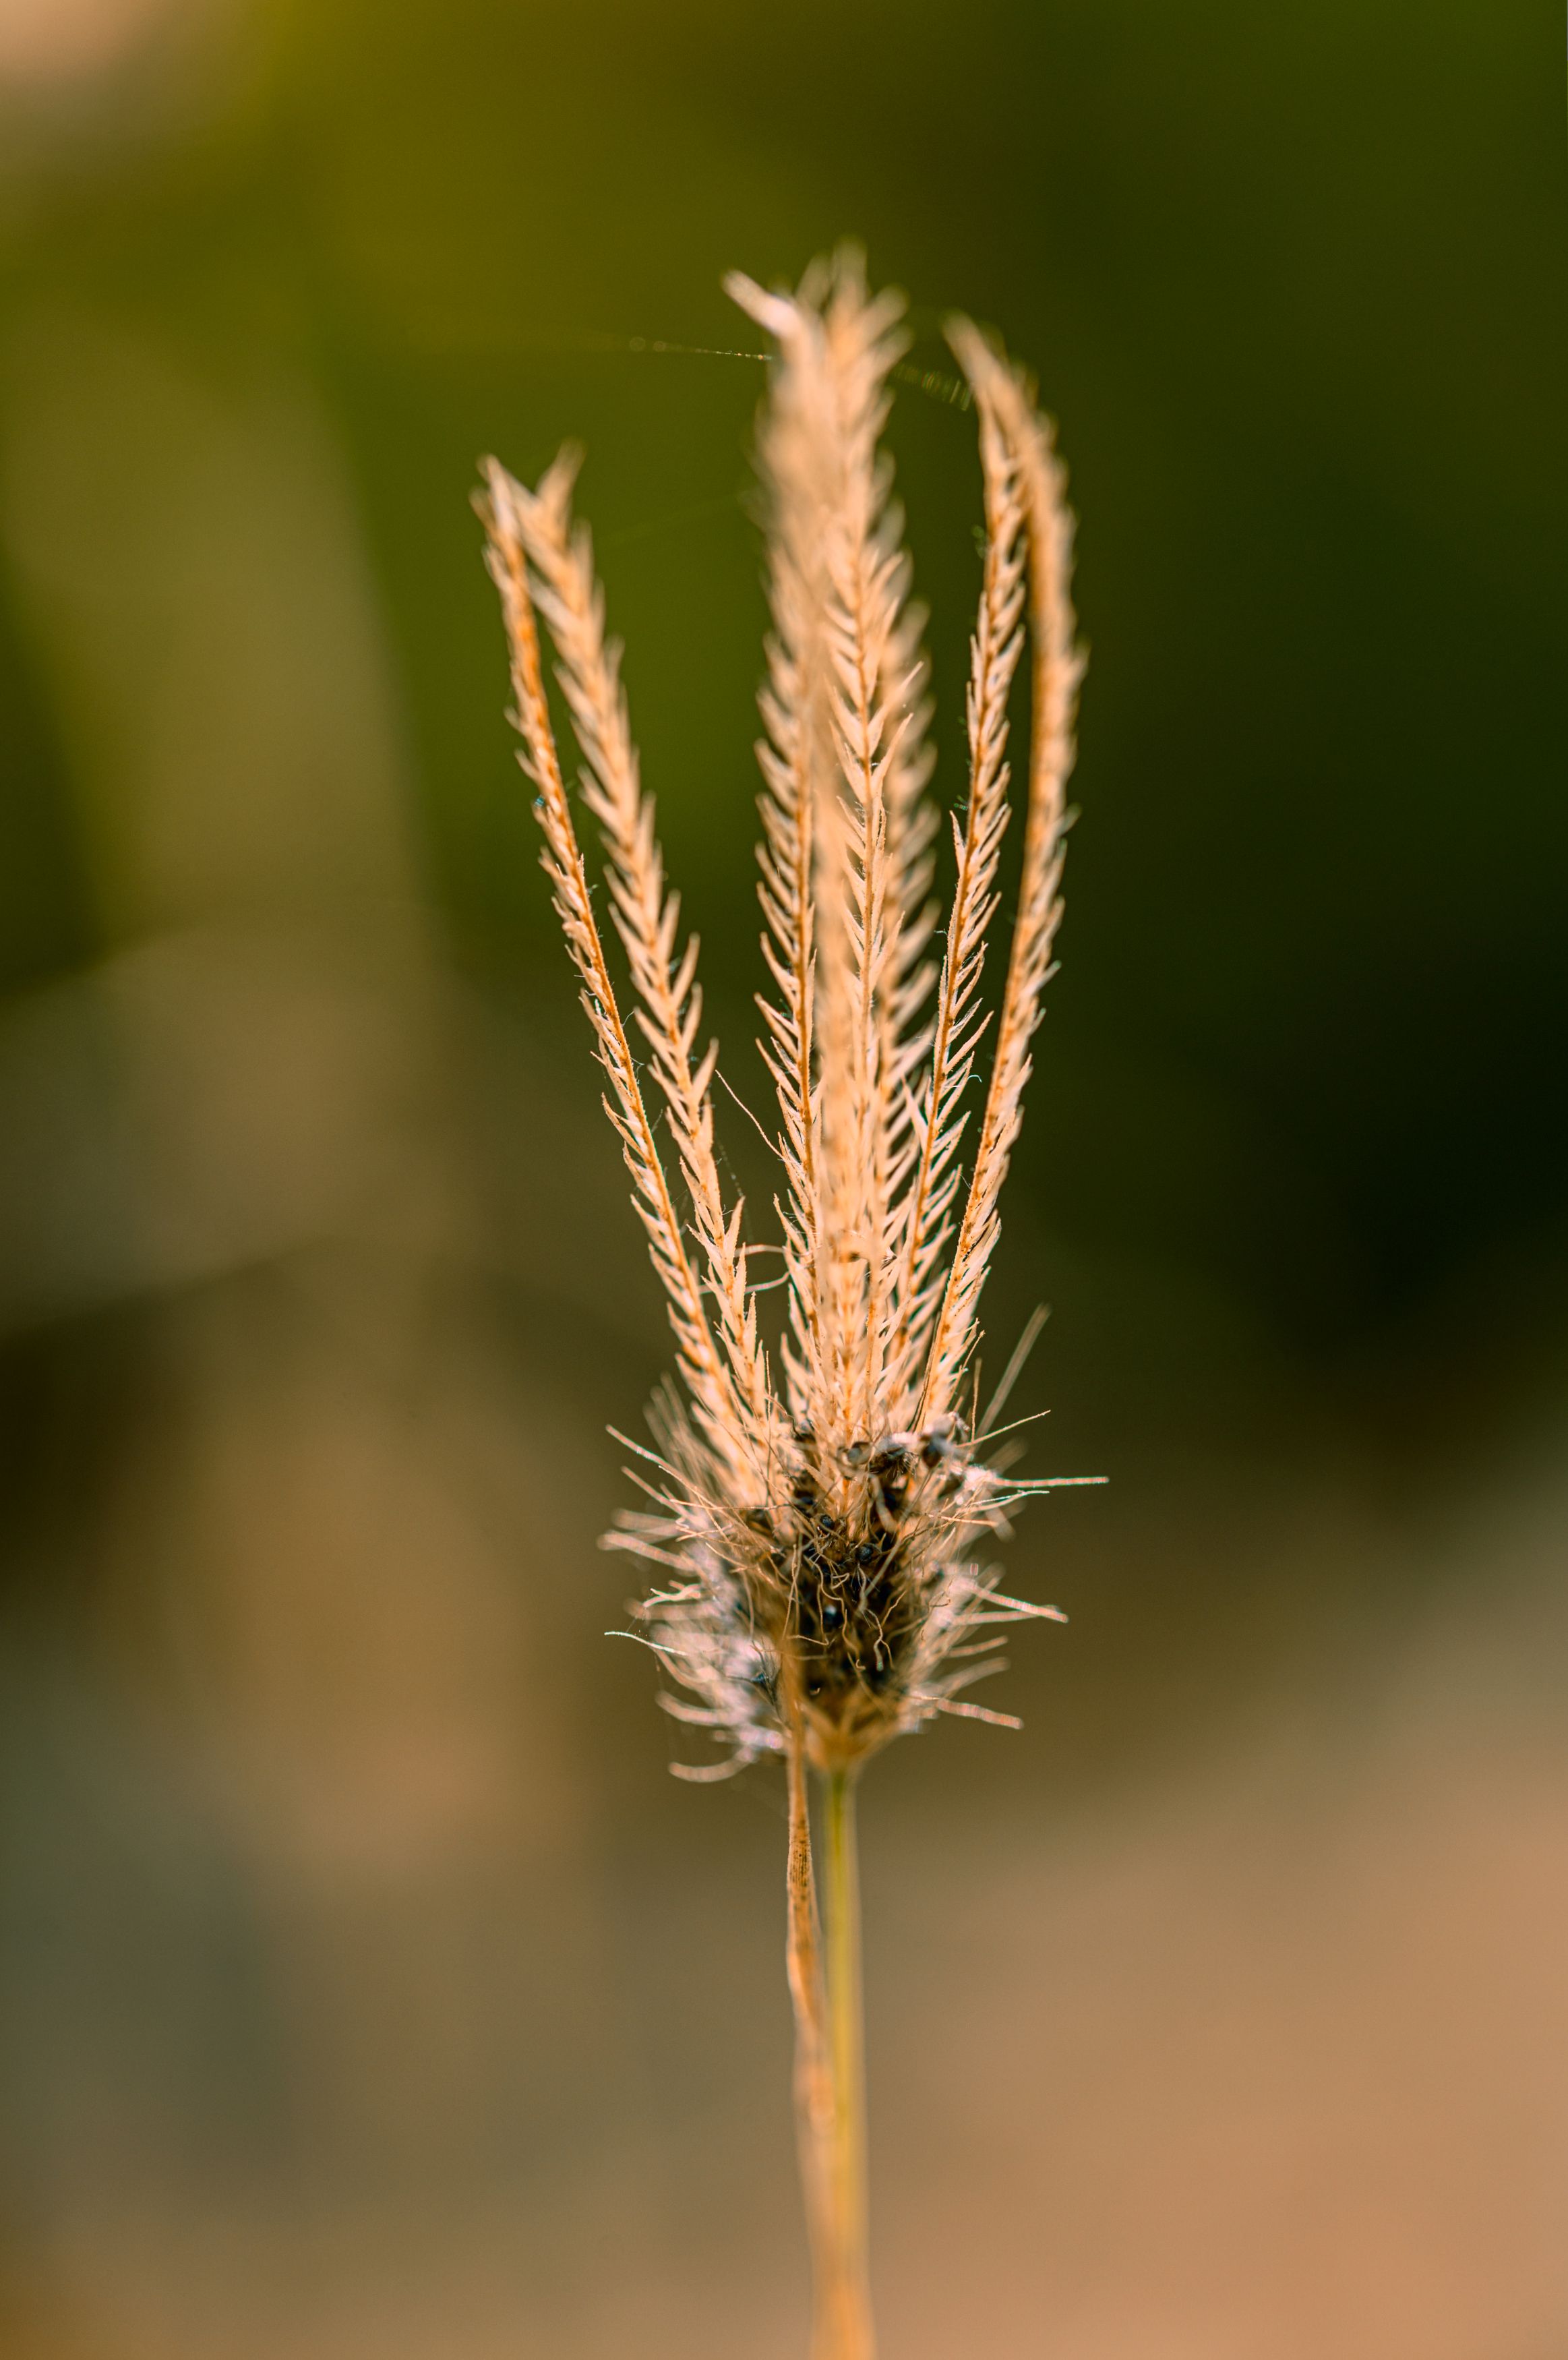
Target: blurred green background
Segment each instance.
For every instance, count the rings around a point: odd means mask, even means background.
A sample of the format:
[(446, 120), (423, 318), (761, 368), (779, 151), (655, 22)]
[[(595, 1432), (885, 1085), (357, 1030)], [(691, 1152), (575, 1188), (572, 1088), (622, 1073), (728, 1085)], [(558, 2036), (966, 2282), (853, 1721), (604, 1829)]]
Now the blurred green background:
[[(624, 1487), (604, 1432), (634, 1421), (667, 1356), (504, 721), (503, 646), (469, 505), (477, 458), (536, 475), (567, 435), (625, 640), (634, 722), (740, 1095), (759, 1101), (753, 887), (761, 545), (752, 519), (750, 425), (763, 388), (720, 277), (784, 279), (848, 232), (909, 295), (920, 369), (948, 369), (940, 322), (962, 306), (1037, 368), (1072, 470), (1090, 651), (1061, 975), (1053, 989), (987, 1312), (999, 1357), (1039, 1300), (1053, 1307), (1018, 1405), (1050, 1411), (1032, 1471), (1106, 1473), (1107, 1491), (1062, 1495), (1018, 1535), (1017, 1579), (1070, 1612), (1068, 1632), (1026, 1639), (1009, 1685), (1021, 1736), (946, 1728), (880, 1765), (867, 1799), (878, 2282), (893, 2360), (1543, 2360), (1568, 2350), (1562, 1559), (1568, 1536), (1568, 148), (1557, 29), (1515, 0), (0, 0), (0, 2343), (21, 2360), (792, 2355), (805, 2333), (788, 2109), (779, 1797), (764, 1776), (714, 1796), (663, 1777), (671, 1735), (618, 1621), (625, 1571), (593, 1551)], [(901, 386), (891, 436), (931, 646), (941, 790), (963, 779), (963, 678), (978, 560), (973, 420), (938, 394)], [(771, 1181), (743, 1116), (727, 1153), (757, 1207)]]

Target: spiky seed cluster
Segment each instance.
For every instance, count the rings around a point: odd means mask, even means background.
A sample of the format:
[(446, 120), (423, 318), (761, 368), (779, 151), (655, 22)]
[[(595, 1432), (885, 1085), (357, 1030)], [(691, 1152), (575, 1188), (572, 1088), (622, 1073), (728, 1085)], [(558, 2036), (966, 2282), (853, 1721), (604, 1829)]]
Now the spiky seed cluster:
[[(761, 708), (763, 947), (773, 990), (758, 998), (779, 1111), (780, 1216), (789, 1314), (776, 1373), (759, 1340), (739, 1202), (725, 1204), (713, 1142), (713, 1045), (698, 1053), (702, 1000), (641, 782), (587, 530), (571, 516), (575, 458), (565, 453), (530, 492), (489, 461), (483, 510), (510, 641), (516, 711), (555, 898), (674, 1332), (680, 1380), (654, 1405), (655, 1451), (637, 1449), (651, 1505), (606, 1538), (667, 1575), (637, 1612), (673, 1684), (666, 1709), (714, 1734), (728, 1753), (686, 1777), (720, 1777), (761, 1754), (803, 1747), (821, 1768), (843, 1768), (941, 1711), (1003, 1721), (958, 1697), (996, 1664), (1000, 1626), (1056, 1612), (1004, 1596), (982, 1555), (1032, 1484), (1009, 1482), (959, 1415), (1056, 928), (1078, 662), (1070, 595), (1071, 528), (1051, 434), (1026, 378), (965, 321), (948, 332), (978, 410), (987, 540), (967, 700), (969, 776), (942, 956), (934, 959), (925, 661), (882, 435), (889, 374), (904, 347), (896, 297), (868, 297), (859, 259), (846, 251), (787, 296), (734, 277), (728, 290), (778, 345), (758, 441), (769, 510), (770, 637)], [(961, 1153), (986, 1015), (981, 993), (1009, 800), (1007, 697), (1027, 640), (1032, 642), (1033, 727), (1020, 896), (967, 1186)], [(612, 918), (631, 973), (634, 1040), (612, 984), (549, 716), (536, 617), (544, 620), (583, 759), (582, 796), (603, 835)], [(660, 1154), (659, 1123), (674, 1142), (681, 1206)]]

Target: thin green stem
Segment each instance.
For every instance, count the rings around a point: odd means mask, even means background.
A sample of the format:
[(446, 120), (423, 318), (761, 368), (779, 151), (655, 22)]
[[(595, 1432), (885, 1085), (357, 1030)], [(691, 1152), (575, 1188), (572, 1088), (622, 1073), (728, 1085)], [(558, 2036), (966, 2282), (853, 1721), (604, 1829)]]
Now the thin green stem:
[(823, 1910), (828, 2028), (833, 2090), (833, 2144), (828, 2173), (832, 2233), (832, 2279), (824, 2310), (829, 2335), (820, 2360), (874, 2360), (875, 2342), (868, 2286), (863, 1999), (855, 1773), (839, 1768), (825, 1776)]
[(787, 1886), (787, 1972), (796, 2027), (795, 2093), (799, 2158), (811, 2251), (816, 2322), (813, 2343), (820, 2360), (834, 2360), (830, 2300), (835, 2244), (832, 2176), (836, 2107), (826, 2012), (803, 1738), (797, 1711), (791, 1713), (788, 1755), (789, 1828)]

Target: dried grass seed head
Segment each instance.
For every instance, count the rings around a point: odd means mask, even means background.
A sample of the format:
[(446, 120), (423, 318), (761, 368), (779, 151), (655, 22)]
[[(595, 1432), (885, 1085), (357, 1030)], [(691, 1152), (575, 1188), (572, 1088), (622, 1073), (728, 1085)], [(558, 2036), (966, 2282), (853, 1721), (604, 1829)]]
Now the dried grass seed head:
[[(575, 461), (564, 453), (531, 493), (490, 461), (482, 507), (510, 642), (522, 763), (537, 787), (545, 861), (675, 1337), (679, 1383), (660, 1393), (635, 1475), (650, 1500), (606, 1539), (660, 1568), (660, 1583), (635, 1612), (670, 1676), (666, 1710), (714, 1736), (724, 1757), (684, 1776), (720, 1776), (800, 1734), (819, 1765), (844, 1767), (942, 1711), (996, 1720), (959, 1693), (993, 1668), (1001, 1628), (1053, 1612), (1003, 1595), (985, 1556), (1031, 1485), (1009, 1482), (958, 1415), (1058, 923), (1064, 806), (1077, 682), (1063, 476), (1028, 380), (965, 321), (949, 332), (978, 412), (987, 542), (967, 695), (969, 774), (941, 963), (934, 959), (927, 673), (883, 432), (890, 373), (904, 348), (899, 300), (868, 293), (858, 254), (846, 248), (787, 294), (726, 282), (777, 345), (757, 442), (767, 503), (770, 628), (761, 705), (762, 1051), (777, 1093), (787, 1320), (774, 1366), (759, 1336), (739, 1203), (726, 1201), (713, 1147), (714, 1043), (702, 1047), (695, 942), (682, 945), (585, 530), (571, 513)], [(1008, 694), (1027, 640), (1032, 644), (1032, 720), (1020, 898), (995, 1021), (982, 997), (1009, 803)], [(610, 974), (550, 716), (539, 648), (543, 621), (582, 759), (581, 795), (603, 841), (611, 916), (629, 976), (630, 1032)], [(965, 1175), (971, 1110), (983, 1044), (991, 1067)]]

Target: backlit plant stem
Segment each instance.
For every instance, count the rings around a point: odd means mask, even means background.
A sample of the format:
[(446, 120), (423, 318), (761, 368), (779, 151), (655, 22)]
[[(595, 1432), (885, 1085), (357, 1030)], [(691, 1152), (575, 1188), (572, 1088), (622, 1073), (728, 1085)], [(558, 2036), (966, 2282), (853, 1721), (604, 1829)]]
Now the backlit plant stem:
[(821, 2360), (873, 2360), (875, 2343), (868, 2283), (864, 2016), (855, 1770), (839, 1768), (825, 1775), (823, 1918), (828, 2023), (833, 2096), (830, 2191), (832, 2236), (831, 2276), (820, 2326)]
[(828, 2290), (833, 2277), (834, 2232), (832, 2169), (836, 2113), (835, 2091), (827, 2022), (803, 1734), (798, 1710), (791, 1711), (788, 1756), (789, 1833), (787, 1884), (787, 1973), (796, 2029), (794, 2084), (798, 2152), (812, 2262), (814, 2316), (813, 2345), (817, 2360), (833, 2360)]
[(789, 1838), (787, 1968), (796, 2027), (795, 2092), (799, 2158), (812, 2257), (813, 2300), (812, 2360), (874, 2360), (875, 2342), (868, 2290), (863, 2002), (854, 1771), (829, 1772), (822, 1780), (823, 1869), (821, 1921), (804, 1750), (797, 1723), (788, 1759)]

